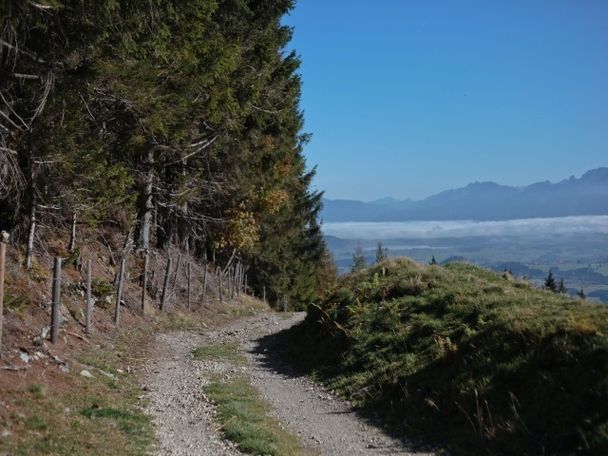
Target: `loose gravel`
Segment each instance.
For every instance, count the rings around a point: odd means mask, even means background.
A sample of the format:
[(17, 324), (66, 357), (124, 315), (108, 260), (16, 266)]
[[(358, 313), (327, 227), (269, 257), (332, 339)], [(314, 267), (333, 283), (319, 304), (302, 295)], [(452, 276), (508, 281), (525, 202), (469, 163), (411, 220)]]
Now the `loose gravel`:
[[(303, 313), (288, 314), (264, 313), (243, 319), (217, 330), (202, 332), (177, 332), (159, 335), (155, 343), (154, 358), (149, 361), (145, 369), (148, 404), (147, 412), (153, 416), (158, 442), (156, 455), (236, 455), (240, 454), (233, 444), (222, 438), (220, 427), (215, 418), (215, 409), (203, 392), (203, 386), (218, 378), (228, 380), (235, 376), (246, 375), (271, 407), (271, 414), (289, 432), (300, 437), (303, 445), (314, 454), (337, 456), (346, 455), (431, 455), (432, 453), (411, 451), (404, 443), (389, 437), (376, 427), (357, 416), (346, 402), (332, 395), (321, 386), (304, 377), (297, 375), (273, 356), (271, 336), (300, 322), (304, 317)], [(239, 343), (249, 362), (244, 366), (238, 366), (219, 360), (194, 360), (191, 351), (201, 346), (226, 342)]]

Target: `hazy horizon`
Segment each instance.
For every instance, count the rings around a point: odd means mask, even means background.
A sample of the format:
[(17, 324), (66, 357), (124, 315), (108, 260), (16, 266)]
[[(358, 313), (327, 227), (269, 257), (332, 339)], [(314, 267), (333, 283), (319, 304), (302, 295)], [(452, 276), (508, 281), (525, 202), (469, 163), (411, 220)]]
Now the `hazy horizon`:
[(608, 235), (608, 216), (577, 216), (573, 217), (538, 218), (497, 221), (476, 221), (468, 220), (446, 221), (369, 222), (326, 222), (322, 224), (322, 230), (324, 234), (342, 239), (355, 240), (435, 239), (444, 238), (485, 237), (524, 236), (596, 233)]

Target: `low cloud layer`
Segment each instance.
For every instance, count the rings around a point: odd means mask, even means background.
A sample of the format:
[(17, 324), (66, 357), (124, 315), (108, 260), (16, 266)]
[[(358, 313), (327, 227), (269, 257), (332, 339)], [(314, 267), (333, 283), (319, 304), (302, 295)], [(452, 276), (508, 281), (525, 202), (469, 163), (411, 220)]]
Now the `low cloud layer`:
[(343, 239), (360, 239), (364, 240), (389, 239), (423, 239), (481, 237), (524, 236), (542, 236), (554, 234), (576, 234), (595, 233), (608, 234), (608, 216), (580, 216), (576, 217), (524, 219), (516, 220), (488, 222), (462, 221), (427, 221), (405, 222), (328, 222), (323, 225), (323, 233)]

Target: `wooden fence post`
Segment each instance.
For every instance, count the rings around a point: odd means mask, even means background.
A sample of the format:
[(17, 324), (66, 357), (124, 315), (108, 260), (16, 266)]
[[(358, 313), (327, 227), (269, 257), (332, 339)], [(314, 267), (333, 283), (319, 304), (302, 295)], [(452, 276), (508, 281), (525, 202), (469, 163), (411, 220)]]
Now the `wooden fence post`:
[(231, 299), (231, 269), (233, 268), (228, 268), (227, 272), (226, 270), (227, 288), (227, 298), (229, 302)]
[(204, 306), (205, 298), (206, 296), (207, 282), (208, 266), (206, 262), (204, 265), (203, 284), (203, 289), (202, 294), (201, 305)]
[(178, 276), (181, 265), (182, 260), (182, 256), (181, 252), (178, 256), (178, 257), (175, 274), (174, 275), (173, 283), (171, 293), (172, 297), (175, 293)]
[(145, 298), (147, 291), (148, 274), (149, 264), (149, 251), (146, 247), (144, 254), (144, 262), (142, 282), (141, 306), (142, 316), (145, 310)]
[(219, 297), (220, 303), (223, 303), (222, 281), (222, 273), (221, 268), (218, 268), (217, 271), (218, 277), (218, 281)]
[(187, 269), (187, 307), (189, 311), (191, 308), (191, 264), (192, 263), (188, 262)]
[(0, 353), (2, 349), (2, 339), (3, 317), (4, 286), (5, 279), (6, 261), (6, 248), (9, 237), (8, 233), (2, 230), (0, 241)]
[(263, 302), (266, 303), (266, 289), (264, 285), (263, 288)]
[(239, 263), (235, 263), (235, 264), (231, 269), (230, 274), (231, 272), (231, 285), (230, 289), (231, 299), (235, 299), (236, 295), (237, 278), (238, 264)]
[(160, 309), (162, 311), (166, 310), (166, 302), (168, 294), (169, 282), (170, 275), (172, 264), (172, 260), (170, 257), (167, 262), (167, 264), (163, 287), (161, 298)]
[(51, 343), (57, 343), (59, 335), (60, 315), (61, 280), (61, 270), (62, 260), (60, 257), (56, 257), (54, 262), (53, 283), (53, 299), (51, 313)]
[(90, 258), (87, 262), (87, 272), (86, 291), (85, 304), (86, 318), (86, 322), (85, 331), (89, 334), (92, 330), (93, 302), (91, 294), (92, 278), (92, 261)]
[(114, 322), (117, 327), (119, 325), (120, 313), (120, 305), (122, 298), (123, 288), (124, 276), (126, 265), (126, 259), (124, 256), (121, 261), (117, 291), (115, 312), (114, 317)]
[(240, 262), (237, 265), (235, 272), (235, 292), (236, 296), (240, 296), (241, 278), (241, 272), (242, 266)]

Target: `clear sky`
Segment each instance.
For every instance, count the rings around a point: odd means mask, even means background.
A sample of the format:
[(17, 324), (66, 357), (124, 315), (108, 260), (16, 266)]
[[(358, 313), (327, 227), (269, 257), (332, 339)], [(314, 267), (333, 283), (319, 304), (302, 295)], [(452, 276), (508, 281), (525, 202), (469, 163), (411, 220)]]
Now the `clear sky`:
[(285, 23), (296, 28), (292, 45), (304, 60), (301, 70), (304, 85), (302, 104), (306, 117), (306, 130), (314, 135), (305, 152), (309, 166), (318, 165), (316, 185), (327, 197), (369, 200), (386, 196), (418, 199), (445, 189), (463, 186), (470, 182), (491, 180), (502, 184), (523, 185), (542, 180), (559, 180), (599, 166), (608, 166), (608, 0), (545, 0), (460, 1), (448, 0), (300, 0)]

